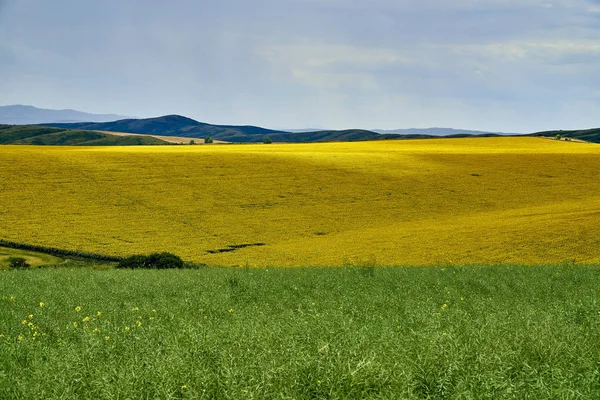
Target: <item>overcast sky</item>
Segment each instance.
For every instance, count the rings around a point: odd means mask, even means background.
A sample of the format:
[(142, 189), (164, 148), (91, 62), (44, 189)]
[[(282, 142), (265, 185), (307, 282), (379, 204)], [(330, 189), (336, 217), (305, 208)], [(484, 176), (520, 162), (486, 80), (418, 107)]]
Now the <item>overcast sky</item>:
[(511, 132), (600, 127), (600, 0), (236, 0), (0, 0), (0, 105), (25, 104), (54, 109), (71, 108), (88, 112), (147, 117), (178, 113), (204, 122), (226, 124), (251, 124), (274, 128), (373, 128), (446, 127)]

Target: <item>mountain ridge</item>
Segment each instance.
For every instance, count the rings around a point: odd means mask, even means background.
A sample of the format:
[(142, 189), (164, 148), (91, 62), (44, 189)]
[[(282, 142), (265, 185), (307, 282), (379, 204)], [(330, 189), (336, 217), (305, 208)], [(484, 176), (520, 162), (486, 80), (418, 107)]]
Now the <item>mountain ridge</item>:
[(94, 114), (71, 109), (64, 109), (58, 110), (38, 108), (30, 105), (24, 105), (19, 104), (13, 105), (0, 106), (0, 124), (23, 125), (47, 123), (74, 122), (85, 122), (89, 121), (100, 122), (107, 122), (122, 119), (127, 117), (115, 114)]

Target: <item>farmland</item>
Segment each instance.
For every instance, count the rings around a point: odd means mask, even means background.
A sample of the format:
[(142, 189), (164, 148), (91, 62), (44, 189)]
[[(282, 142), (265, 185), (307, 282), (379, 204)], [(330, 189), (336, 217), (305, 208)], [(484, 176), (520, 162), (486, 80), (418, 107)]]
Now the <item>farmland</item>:
[(598, 361), (600, 354), (600, 277), (598, 266), (557, 266), (431, 267), (399, 268), (357, 267), (335, 268), (205, 268), (197, 270), (135, 271), (62, 268), (0, 273), (0, 399), (35, 399), (274, 398), (531, 399), (591, 399), (599, 396)]
[(481, 138), (347, 143), (142, 147), (53, 147), (3, 146), (0, 152), (0, 238), (24, 243), (111, 255), (170, 251), (189, 261), (216, 266), (428, 265), (521, 263), (530, 265), (561, 262), (600, 263), (600, 180), (596, 179), (600, 158), (600, 147), (594, 144), (561, 142), (537, 138)]

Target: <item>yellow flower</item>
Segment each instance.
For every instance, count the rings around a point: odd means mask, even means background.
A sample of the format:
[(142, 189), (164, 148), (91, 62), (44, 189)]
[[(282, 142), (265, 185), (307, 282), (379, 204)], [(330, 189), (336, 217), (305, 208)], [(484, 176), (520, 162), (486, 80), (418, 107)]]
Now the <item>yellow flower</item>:
[(110, 338), (111, 337), (107, 335), (106, 337), (105, 335), (105, 340), (107, 340), (107, 342)]
[(14, 296), (10, 296), (9, 299), (9, 301), (14, 301), (15, 299), (15, 297)]
[(18, 341), (22, 341), (23, 340), (23, 336), (20, 335), (17, 337)]
[(75, 309), (76, 312), (80, 312), (81, 311), (81, 307), (80, 306), (76, 306)]
[(445, 302), (441, 307), (441, 309), (446, 309), (447, 308), (447, 304)]
[(98, 333), (102, 331), (100, 329), (96, 327), (93, 331), (94, 333)]
[(85, 322), (89, 322), (90, 318), (91, 317), (87, 316), (81, 321)]
[(227, 311), (231, 313), (233, 312), (233, 309), (231, 308)]
[(45, 307), (45, 302), (41, 301), (39, 304), (39, 305), (41, 308)]
[(128, 332), (129, 330), (130, 332), (130, 327), (129, 326), (125, 326), (124, 329), (124, 331)]
[(20, 322), (24, 325), (27, 324), (27, 320), (23, 319), (25, 320), (23, 320)]
[(138, 307), (134, 307), (134, 309), (133, 307), (131, 311), (139, 311), (139, 308)]
[(154, 309), (150, 310), (154, 313), (156, 313), (156, 310)]
[(97, 313), (97, 317), (100, 317), (101, 316), (101, 312), (99, 310)]
[(137, 320), (136, 323), (137, 326), (139, 327), (143, 326), (142, 325), (141, 321)]
[(78, 322), (76, 321), (74, 321), (73, 324), (74, 327), (77, 327), (78, 326)]
[(33, 314), (29, 314), (28, 317), (30, 319), (34, 318), (33, 317)]

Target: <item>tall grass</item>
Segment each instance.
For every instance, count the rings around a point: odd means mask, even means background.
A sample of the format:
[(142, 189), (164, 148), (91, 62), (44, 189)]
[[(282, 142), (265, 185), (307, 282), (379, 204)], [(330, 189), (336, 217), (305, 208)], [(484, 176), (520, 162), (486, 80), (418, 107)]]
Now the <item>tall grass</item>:
[(600, 267), (560, 265), (531, 268), (518, 266), (482, 267), (389, 268), (221, 269), (147, 271), (55, 269), (2, 272), (0, 280), (0, 398), (13, 399), (95, 398), (100, 399), (201, 398), (283, 398), (536, 399), (544, 398), (585, 399), (600, 397)]

